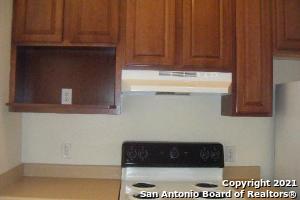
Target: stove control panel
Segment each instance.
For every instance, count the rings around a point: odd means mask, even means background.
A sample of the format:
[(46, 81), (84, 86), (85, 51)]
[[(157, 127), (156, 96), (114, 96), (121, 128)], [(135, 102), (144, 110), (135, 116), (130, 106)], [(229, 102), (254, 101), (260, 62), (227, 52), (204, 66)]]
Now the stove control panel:
[(169, 153), (170, 159), (178, 159), (180, 157), (180, 153), (177, 147), (173, 147), (173, 149), (172, 147)]
[(223, 145), (219, 143), (178, 143), (156, 142), (125, 142), (122, 147), (122, 167), (205, 167), (224, 168), (224, 154)]

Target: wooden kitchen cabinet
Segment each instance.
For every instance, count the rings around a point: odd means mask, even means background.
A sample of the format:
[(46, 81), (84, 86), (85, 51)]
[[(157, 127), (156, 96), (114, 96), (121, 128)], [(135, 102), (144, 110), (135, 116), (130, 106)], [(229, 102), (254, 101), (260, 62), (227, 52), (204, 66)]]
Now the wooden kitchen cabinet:
[(66, 29), (65, 39), (72, 43), (117, 43), (118, 35), (118, 21), (119, 23), (118, 14), (119, 0), (66, 0), (66, 17), (65, 31)]
[(14, 11), (14, 37), (15, 41), (20, 42), (62, 42), (63, 24), (63, 20), (64, 0), (44, 0), (40, 1), (34, 0), (15, 0)]
[[(94, 114), (98, 113), (107, 114), (118, 114), (120, 111), (119, 103), (120, 89), (119, 91), (120, 78), (117, 74), (119, 73), (120, 69), (116, 62), (116, 57), (115, 48), (111, 47), (107, 48), (99, 47), (70, 47), (26, 46), (20, 46), (15, 50), (13, 50), (13, 57), (17, 57), (17, 62), (12, 61), (10, 89), (10, 111), (17, 112), (34, 112), (57, 113), (75, 113)], [(63, 96), (62, 89), (71, 89), (72, 93), (71, 97), (72, 101), (71, 104), (63, 104), (62, 101)]]
[(39, 1), (35, 0), (15, 0), (14, 41), (18, 43), (36, 43), (43, 45), (51, 43), (55, 43), (62, 46), (82, 44), (88, 45), (92, 44), (96, 44), (115, 46), (118, 40), (119, 16), (118, 10), (119, 8), (119, 0), (43, 0)]
[(233, 65), (234, 55), (234, 1), (230, 0), (159, 0), (155, 1), (147, 0), (127, 0), (126, 39), (126, 66), (135, 69), (139, 69), (143, 68), (152, 69), (187, 70), (196, 70), (221, 71), (230, 71)]
[(273, 5), (273, 17), (274, 27), (274, 56), (293, 56), (300, 57), (300, 0), (274, 0)]
[[(222, 114), (232, 116), (272, 116), (272, 110), (272, 7), (282, 5), (293, 10), (285, 19), (294, 19), (299, 15), (291, 8), (298, 5), (298, 2), (282, 4), (283, 1), (264, 0), (128, 0), (45, 0), (41, 1), (27, 0), (15, 0), (14, 37), (12, 48), (12, 59), (9, 106), (11, 111), (22, 112), (100, 113), (120, 113), (121, 75), (121, 67), (127, 67), (135, 69), (213, 71), (225, 71), (233, 73), (232, 94), (222, 97)], [(61, 92), (62, 88), (72, 88), (74, 93), (74, 105), (60, 105)], [(288, 43), (291, 38), (297, 42), (297, 23), (294, 28), (288, 28)], [(120, 37), (118, 42), (119, 13), (120, 8)]]
[[(14, 0), (14, 26), (11, 56), (10, 93), (9, 106), (11, 112), (33, 112), (56, 113), (120, 114), (121, 78), (121, 66), (116, 55), (119, 25), (119, 0)], [(71, 102), (67, 105), (63, 101), (63, 89), (72, 89)]]
[(176, 19), (175, 12), (175, 0), (127, 0), (127, 9), (126, 13), (127, 17), (126, 26), (126, 64), (129, 65), (171, 65), (175, 64), (175, 41), (176, 33), (175, 31), (176, 27), (175, 23)]
[(232, 94), (222, 98), (222, 115), (239, 116), (271, 116), (272, 114), (273, 87), (272, 42), (272, 11), (271, 0), (238, 0), (236, 3), (236, 43), (237, 47), (236, 51), (237, 55), (236, 64), (233, 73)]
[(197, 66), (201, 69), (210, 68), (222, 70), (229, 70), (233, 67), (234, 47), (233, 49), (234, 43), (234, 1), (230, 0), (183, 0), (183, 66)]

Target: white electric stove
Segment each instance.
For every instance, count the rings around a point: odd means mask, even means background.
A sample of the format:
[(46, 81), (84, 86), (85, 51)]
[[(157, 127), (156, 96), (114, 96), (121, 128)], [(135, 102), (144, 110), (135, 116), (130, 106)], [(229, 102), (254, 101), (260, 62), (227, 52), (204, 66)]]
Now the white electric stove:
[(152, 199), (160, 200), (163, 199), (190, 199), (194, 200), (201, 199), (234, 199), (230, 192), (230, 188), (226, 188), (222, 186), (223, 177), (224, 157), (223, 146), (218, 143), (172, 143), (150, 142), (124, 142), (122, 150), (122, 180), (120, 194), (120, 200), (129, 200)]

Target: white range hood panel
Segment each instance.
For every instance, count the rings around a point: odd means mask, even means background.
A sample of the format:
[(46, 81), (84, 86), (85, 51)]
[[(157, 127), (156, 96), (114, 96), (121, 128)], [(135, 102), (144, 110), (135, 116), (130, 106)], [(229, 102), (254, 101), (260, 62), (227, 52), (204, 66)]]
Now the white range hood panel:
[(165, 93), (206, 93), (223, 94), (227, 94), (231, 92), (232, 77), (231, 73), (207, 72), (188, 72), (166, 71), (157, 71), (135, 70), (122, 70), (122, 89), (123, 93), (158, 93), (156, 92)]

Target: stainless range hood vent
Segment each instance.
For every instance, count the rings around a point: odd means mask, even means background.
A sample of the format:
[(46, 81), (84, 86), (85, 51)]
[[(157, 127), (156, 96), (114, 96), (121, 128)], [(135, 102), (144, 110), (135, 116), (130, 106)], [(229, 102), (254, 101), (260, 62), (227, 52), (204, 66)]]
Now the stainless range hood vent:
[(165, 95), (169, 96), (171, 95), (182, 96), (189, 96), (192, 94), (190, 93), (176, 92), (155, 92), (155, 95), (160, 96), (167, 96)]
[(175, 71), (159, 71), (159, 76), (163, 76), (176, 77), (197, 77), (197, 73), (195, 72), (191, 72)]

